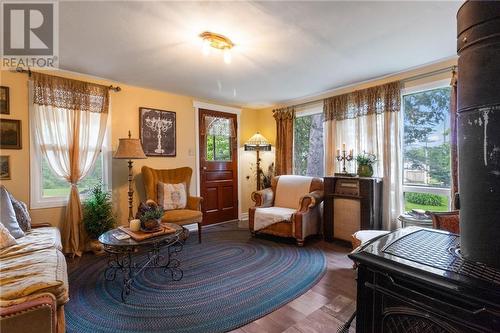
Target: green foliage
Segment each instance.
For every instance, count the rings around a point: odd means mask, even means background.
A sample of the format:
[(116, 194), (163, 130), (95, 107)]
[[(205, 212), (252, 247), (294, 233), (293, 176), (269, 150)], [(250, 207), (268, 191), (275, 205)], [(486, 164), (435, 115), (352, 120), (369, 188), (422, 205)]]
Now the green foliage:
[(360, 154), (359, 153), (356, 157), (356, 160), (359, 166), (360, 165), (373, 166), (373, 165), (377, 160), (376, 155), (369, 153), (364, 152)]
[(88, 234), (92, 239), (96, 239), (103, 233), (115, 227), (116, 221), (114, 214), (113, 216), (112, 207), (111, 196), (109, 192), (103, 191), (103, 187), (102, 183), (99, 183), (90, 190), (90, 194), (84, 202), (83, 205), (83, 223)]
[(306, 175), (307, 171), (307, 157), (309, 152), (310, 136), (310, 130), (312, 121), (312, 117), (308, 116), (302, 117), (296, 117), (294, 125), (294, 173), (298, 175)]
[(410, 144), (418, 142), (427, 142), (430, 134), (435, 131), (437, 125), (443, 122), (448, 115), (450, 103), (450, 97), (451, 87), (445, 87), (408, 95), (405, 96), (404, 101), (405, 118), (404, 121), (404, 140), (405, 144)]
[(294, 174), (320, 177), (324, 177), (323, 161), (324, 157), (323, 138), (323, 118), (322, 114), (314, 114), (310, 115), (297, 117), (294, 122), (294, 154), (293, 158), (294, 162)]
[(442, 196), (433, 194), (426, 193), (408, 192), (409, 193), (405, 193), (405, 198), (408, 202), (420, 205), (435, 206), (439, 206), (443, 205), (443, 201)]
[[(450, 87), (445, 87), (408, 95), (406, 95), (403, 100), (405, 113), (404, 118), (404, 161), (406, 170), (420, 170), (425, 171), (427, 178), (424, 183), (432, 186), (445, 187), (449, 187), (451, 183), (450, 176), (450, 148), (449, 139), (450, 131), (449, 127)], [(442, 140), (436, 139), (442, 137)]]
[[(70, 191), (70, 184), (64, 179), (56, 175), (49, 166), (49, 164), (44, 156), (42, 159), (42, 187), (44, 196), (67, 196)], [(95, 163), (93, 170), (82, 180), (78, 184), (78, 188), (81, 194), (89, 193), (92, 188), (100, 183), (103, 175), (103, 165), (102, 158), (98, 157)]]
[(158, 206), (149, 206), (149, 208), (143, 212), (140, 218), (142, 222), (149, 220), (154, 219), (152, 220), (157, 220), (162, 218), (164, 214), (164, 211), (162, 207)]
[(226, 161), (231, 160), (231, 146), (230, 142), (231, 138), (227, 136), (223, 136), (207, 135), (206, 138), (207, 142), (206, 160), (211, 161)]

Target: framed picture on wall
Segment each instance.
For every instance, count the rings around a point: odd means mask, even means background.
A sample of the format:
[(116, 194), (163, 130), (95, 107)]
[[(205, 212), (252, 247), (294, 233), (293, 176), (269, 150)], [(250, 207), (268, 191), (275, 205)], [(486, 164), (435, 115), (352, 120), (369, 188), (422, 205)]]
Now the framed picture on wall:
[(0, 87), (0, 114), (10, 114), (10, 104), (9, 91), (9, 87), (1, 86)]
[(0, 119), (0, 149), (22, 149), (21, 140), (21, 120), (4, 119)]
[(141, 107), (139, 108), (140, 138), (143, 150), (147, 156), (157, 156), (176, 157), (176, 112)]
[(0, 156), (0, 180), (9, 180), (11, 179), (10, 164), (10, 156)]

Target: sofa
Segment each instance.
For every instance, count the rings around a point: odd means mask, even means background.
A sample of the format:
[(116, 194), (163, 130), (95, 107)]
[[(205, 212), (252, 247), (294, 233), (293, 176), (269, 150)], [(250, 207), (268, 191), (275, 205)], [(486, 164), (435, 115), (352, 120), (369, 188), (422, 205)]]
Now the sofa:
[(321, 233), (322, 209), (322, 203), (324, 199), (324, 190), (323, 179), (303, 176), (287, 175), (283, 175), (272, 178), (271, 187), (258, 191), (252, 193), (252, 199), (255, 203), (255, 206), (249, 209), (249, 227), (252, 234), (260, 233), (283, 237), (291, 237), (295, 238), (298, 246), (303, 246), (306, 237), (319, 234)]
[(47, 224), (31, 224), (30, 229), (24, 232), (24, 236), (17, 238), (15, 244), (0, 249), (0, 332), (44, 333), (65, 332), (64, 304), (68, 302), (68, 284), (66, 260), (63, 254), (59, 230)]

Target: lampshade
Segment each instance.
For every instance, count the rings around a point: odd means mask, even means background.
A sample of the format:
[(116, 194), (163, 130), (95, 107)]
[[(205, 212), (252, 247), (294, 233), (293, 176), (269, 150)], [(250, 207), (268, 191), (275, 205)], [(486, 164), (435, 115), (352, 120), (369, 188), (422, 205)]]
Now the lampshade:
[(147, 158), (143, 151), (141, 143), (139, 139), (125, 138), (120, 138), (118, 147), (115, 153), (113, 158), (118, 159), (145, 159)]
[(262, 151), (270, 151), (271, 149), (271, 145), (265, 137), (263, 136), (258, 132), (252, 136), (244, 145), (245, 152), (246, 151), (253, 151), (257, 150)]

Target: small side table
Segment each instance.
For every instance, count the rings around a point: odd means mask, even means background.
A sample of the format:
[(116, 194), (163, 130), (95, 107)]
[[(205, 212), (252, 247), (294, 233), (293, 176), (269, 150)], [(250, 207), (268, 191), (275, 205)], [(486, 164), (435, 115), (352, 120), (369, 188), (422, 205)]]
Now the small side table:
[(432, 220), (431, 218), (417, 218), (412, 215), (408, 213), (402, 213), (398, 218), (398, 219), (402, 224), (402, 228), (413, 226), (428, 228), (432, 228), (433, 227)]

